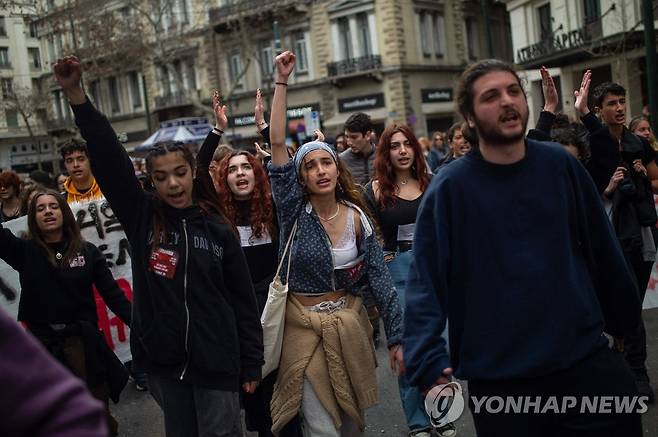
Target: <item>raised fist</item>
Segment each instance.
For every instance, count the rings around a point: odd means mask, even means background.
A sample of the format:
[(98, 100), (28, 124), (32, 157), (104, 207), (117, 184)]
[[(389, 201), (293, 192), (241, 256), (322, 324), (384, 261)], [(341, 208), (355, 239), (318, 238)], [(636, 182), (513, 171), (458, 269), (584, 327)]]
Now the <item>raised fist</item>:
[(55, 77), (58, 83), (65, 92), (79, 89), (81, 88), (82, 68), (81, 64), (75, 56), (67, 56), (62, 59), (58, 59), (54, 66), (54, 71)]
[(289, 51), (285, 51), (277, 56), (275, 59), (276, 70), (277, 72), (277, 81), (286, 82), (289, 76), (292, 72), (294, 68), (296, 57), (293, 53)]

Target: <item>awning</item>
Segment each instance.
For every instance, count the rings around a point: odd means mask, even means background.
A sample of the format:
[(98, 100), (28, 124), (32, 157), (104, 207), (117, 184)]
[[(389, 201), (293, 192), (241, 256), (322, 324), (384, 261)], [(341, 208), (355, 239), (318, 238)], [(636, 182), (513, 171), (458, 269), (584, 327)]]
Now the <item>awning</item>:
[[(325, 127), (330, 127), (343, 126), (349, 117), (353, 113), (339, 113), (334, 116), (328, 119), (323, 121), (322, 125)], [(368, 114), (373, 122), (378, 121), (385, 121), (388, 117), (389, 112), (387, 108), (379, 108), (370, 110), (359, 111)]]
[(212, 130), (212, 126), (209, 124), (204, 125), (180, 126), (174, 126), (161, 128), (152, 135), (137, 147), (133, 150), (137, 152), (147, 151), (151, 147), (157, 143), (169, 141), (179, 141), (185, 143), (197, 143), (204, 140), (208, 133)]

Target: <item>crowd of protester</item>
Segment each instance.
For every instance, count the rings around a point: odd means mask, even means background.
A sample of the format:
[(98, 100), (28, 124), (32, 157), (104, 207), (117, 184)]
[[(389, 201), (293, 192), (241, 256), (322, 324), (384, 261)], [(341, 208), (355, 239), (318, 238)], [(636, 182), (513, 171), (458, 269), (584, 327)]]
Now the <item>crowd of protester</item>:
[[(74, 382), (66, 383), (86, 420), (67, 419), (72, 431), (60, 435), (95, 435), (102, 416), (111, 435), (118, 435), (119, 424), (110, 413), (108, 399), (116, 400), (131, 374), (138, 390), (148, 390), (163, 411), (166, 436), (242, 435), (242, 408), (247, 429), (263, 436), (358, 436), (365, 430), (365, 411), (378, 402), (375, 350), (381, 341), (387, 346), (410, 436), (456, 436), (455, 424), (434, 424), (424, 404), (427, 390), (456, 378), (469, 381), (470, 395), (641, 395), (654, 402), (647, 370), (647, 337), (640, 311), (655, 259), (658, 236), (654, 193), (658, 193), (658, 146), (647, 115), (636, 116), (626, 125), (626, 92), (619, 84), (604, 82), (590, 92), (591, 72), (587, 70), (574, 97), (579, 121), (558, 112), (558, 92), (547, 69), (541, 68), (544, 105), (535, 127), (527, 131), (528, 105), (520, 78), (508, 64), (490, 59), (467, 67), (457, 87), (458, 123), (419, 139), (411, 126), (393, 123), (377, 135), (367, 113), (353, 113), (331, 143), (319, 131), (300, 147), (287, 148), (287, 86), (297, 58), (288, 51), (275, 58), (275, 85), (268, 121), (260, 89), (255, 98), (255, 127), (261, 138), (250, 151), (221, 143), (229, 119), (217, 91), (211, 98), (216, 123), (195, 156), (185, 144), (170, 142), (156, 144), (143, 159), (128, 157), (107, 118), (88, 99), (82, 87), (83, 66), (74, 56), (58, 60), (54, 74), (72, 108), (81, 137), (60, 146), (64, 172), (54, 175), (37, 170), (22, 178), (10, 169), (0, 173), (0, 257), (19, 273), (21, 288), (18, 319), (50, 354), (26, 340), (25, 366), (38, 360), (51, 370), (31, 396), (35, 398), (59, 390), (69, 376), (54, 359), (84, 381), (96, 404)], [(582, 435), (642, 435), (639, 413), (603, 416), (514, 416), (472, 411), (478, 436), (538, 435), (547, 430), (587, 430)], [(134, 295), (131, 303), (116, 284), (100, 250), (84, 239), (69, 205), (106, 198), (130, 242)], [(270, 285), (283, 264), (288, 291), (279, 369), (262, 376), (264, 332), (259, 321), (269, 303)], [(98, 332), (92, 287), (130, 328), (132, 363), (122, 365)], [(10, 435), (51, 435), (44, 420), (41, 432), (20, 432), (32, 413), (35, 421), (41, 412), (34, 408), (15, 420), (0, 419), (0, 430), (20, 430)], [(27, 215), (28, 238), (18, 238), (1, 224)], [(16, 369), (19, 357), (0, 342), (7, 369)], [(14, 329), (0, 319), (0, 330)]]

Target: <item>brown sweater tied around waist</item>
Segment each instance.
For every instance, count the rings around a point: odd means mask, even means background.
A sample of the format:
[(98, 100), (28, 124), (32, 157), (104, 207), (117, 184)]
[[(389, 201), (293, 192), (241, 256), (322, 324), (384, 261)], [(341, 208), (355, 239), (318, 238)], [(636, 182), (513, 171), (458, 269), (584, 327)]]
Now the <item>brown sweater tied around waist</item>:
[(375, 369), (376, 358), (372, 340), (372, 327), (360, 297), (349, 295), (346, 307), (331, 314), (307, 311), (293, 295), (289, 294), (287, 303), (282, 351), (278, 374), (271, 403), (272, 431), (275, 435), (299, 412), (302, 399), (304, 376), (308, 379), (321, 403), (331, 416), (337, 429), (341, 428), (341, 410), (350, 416), (359, 426), (362, 431), (365, 427), (364, 411), (377, 403), (378, 393)]

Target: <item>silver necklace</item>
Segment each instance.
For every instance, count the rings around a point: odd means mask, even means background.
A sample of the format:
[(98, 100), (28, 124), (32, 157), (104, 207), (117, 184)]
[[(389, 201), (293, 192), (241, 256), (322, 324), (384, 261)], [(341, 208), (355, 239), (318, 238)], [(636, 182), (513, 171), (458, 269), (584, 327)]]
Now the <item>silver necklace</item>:
[(401, 186), (402, 185), (406, 185), (407, 184), (409, 180), (408, 179), (404, 179), (400, 181)]
[(322, 220), (326, 222), (328, 222), (336, 218), (338, 215), (340, 211), (340, 204), (337, 204), (337, 209), (335, 213), (331, 216), (327, 218), (321, 217), (318, 213), (318, 217)]

